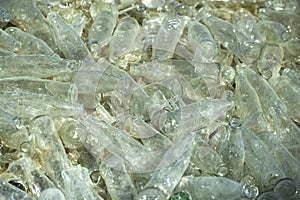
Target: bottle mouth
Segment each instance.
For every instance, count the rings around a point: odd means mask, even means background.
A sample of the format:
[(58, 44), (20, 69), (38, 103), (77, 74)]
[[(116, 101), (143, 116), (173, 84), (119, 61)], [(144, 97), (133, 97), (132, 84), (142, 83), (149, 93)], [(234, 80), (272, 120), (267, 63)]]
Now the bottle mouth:
[(293, 179), (289, 178), (285, 178), (280, 180), (275, 184), (274, 191), (274, 192), (278, 193), (283, 199), (289, 199), (295, 196), (299, 193), (299, 186)]
[(220, 176), (225, 176), (227, 174), (228, 170), (227, 166), (224, 164), (223, 164), (219, 166), (217, 170), (217, 174)]
[(275, 192), (270, 190), (271, 191), (265, 191), (260, 194), (256, 199), (257, 200), (282, 200), (281, 196), (279, 194)]
[(243, 193), (244, 197), (251, 199), (255, 198), (255, 196), (256, 198), (259, 192), (258, 188), (256, 186), (248, 184), (244, 184), (246, 185), (243, 185)]

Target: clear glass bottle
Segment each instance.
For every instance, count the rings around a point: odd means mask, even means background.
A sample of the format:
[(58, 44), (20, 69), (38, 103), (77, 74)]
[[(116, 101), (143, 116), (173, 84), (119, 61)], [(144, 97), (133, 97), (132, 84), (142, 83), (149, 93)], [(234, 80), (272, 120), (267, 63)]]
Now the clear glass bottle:
[(236, 181), (240, 181), (242, 177), (243, 173), (243, 168), (244, 164), (245, 156), (244, 144), (241, 129), (241, 124), (238, 118), (232, 118), (229, 124), (228, 129), (228, 139), (223, 143), (221, 143), (216, 147), (221, 146), (218, 148), (222, 159), (227, 166), (228, 170), (226, 177), (230, 178)]
[(207, 27), (199, 22), (195, 21), (190, 21), (188, 24), (188, 31), (187, 36), (188, 34), (188, 40), (193, 49), (194, 53), (194, 56), (193, 61), (200, 61), (198, 62), (205, 61), (205, 58), (206, 59), (210, 60), (215, 57), (218, 52), (218, 49)]
[(116, 157), (112, 156), (111, 156), (109, 157), (108, 157), (104, 160), (103, 161), (100, 166), (100, 172), (107, 186), (107, 189), (109, 193), (111, 198), (116, 200), (118, 199), (122, 199), (135, 200), (137, 195), (137, 192), (129, 175), (126, 169), (125, 164)]
[(110, 50), (110, 58), (113, 62), (114, 61), (120, 57), (131, 51), (135, 49), (134, 43), (135, 45), (135, 40), (139, 32), (140, 27), (136, 19), (135, 19), (131, 17), (125, 17), (121, 19), (120, 19), (112, 37), (109, 44)]
[(242, 33), (232, 24), (226, 21), (208, 14), (207, 15), (204, 19), (204, 22), (208, 27), (217, 42), (223, 44), (228, 50), (233, 52), (241, 61), (247, 64), (251, 64), (257, 60), (260, 54), (260, 49), (259, 45), (252, 40), (248, 38)]
[(72, 27), (66, 23), (58, 13), (53, 12), (48, 15), (48, 20), (54, 30), (55, 40), (59, 50), (64, 56), (65, 58), (80, 61), (84, 61), (82, 60), (86, 59), (89, 54), (88, 48), (87, 48), (85, 44), (80, 37)]
[(300, 163), (287, 149), (284, 145), (282, 145), (278, 139), (277, 139), (275, 134), (271, 132), (262, 132), (257, 135), (259, 138), (264, 144), (267, 149), (270, 153), (280, 169), (287, 175), (285, 176), (292, 178), (298, 182), (300, 182), (300, 168), (299, 170)]
[(20, 42), (21, 45), (20, 46), (17, 51), (19, 55), (20, 54), (42, 54), (46, 55), (57, 56), (51, 48), (42, 40), (30, 34), (23, 31), (16, 27), (10, 27), (5, 29), (5, 32), (11, 36), (16, 40)]
[(258, 194), (258, 188), (253, 185), (243, 184), (224, 177), (201, 176), (197, 177), (187, 176), (182, 178), (182, 179), (178, 185), (176, 190), (183, 190), (188, 191), (191, 195), (193, 199), (210, 199), (212, 198), (216, 200), (222, 200), (227, 199), (236, 200), (243, 199), (254, 199)]
[(245, 164), (247, 165), (255, 179), (258, 181), (259, 185), (263, 190), (272, 188), (278, 180), (286, 177), (282, 170), (278, 167), (275, 161), (272, 157), (270, 153), (258, 137), (248, 130), (242, 126), (242, 131), (243, 139), (245, 147)]
[(153, 173), (150, 179), (142, 191), (139, 192), (137, 199), (140, 200), (168, 199), (171, 195), (176, 186), (180, 180), (184, 172), (188, 167), (194, 145), (194, 141), (195, 133), (183, 132), (182, 137), (172, 146), (168, 150), (164, 155), (161, 161)]
[(76, 85), (72, 83), (66, 82), (60, 82), (51, 80), (35, 78), (25, 77), (16, 77), (12, 78), (6, 78), (0, 79), (0, 91), (24, 92), (40, 94), (47, 94), (56, 98), (68, 101), (73, 102), (77, 100), (77, 96), (78, 94)]
[(152, 60), (164, 60), (172, 57), (173, 54), (180, 37), (186, 24), (186, 18), (182, 16), (174, 15), (166, 15), (163, 20), (154, 41), (153, 46), (152, 56)]
[(117, 15), (115, 15), (112, 11), (106, 10), (105, 10), (97, 14), (97, 15), (89, 31), (89, 43), (91, 52), (96, 54), (101, 52), (100, 51), (104, 46), (108, 44), (116, 24)]
[(241, 121), (245, 127), (246, 127), (250, 130), (256, 133), (268, 130), (268, 126), (264, 118), (263, 117), (263, 112), (258, 94), (256, 92), (249, 82), (246, 75), (242, 73), (241, 74), (239, 73), (235, 78), (235, 83), (236, 85), (234, 97), (236, 105), (237, 111), (238, 116), (240, 117)]

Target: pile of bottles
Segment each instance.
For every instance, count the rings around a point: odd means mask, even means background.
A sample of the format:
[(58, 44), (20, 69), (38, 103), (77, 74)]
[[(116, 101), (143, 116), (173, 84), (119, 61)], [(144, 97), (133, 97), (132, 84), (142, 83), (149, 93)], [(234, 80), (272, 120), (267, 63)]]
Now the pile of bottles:
[(298, 0), (205, 0), (0, 0), (0, 199), (57, 200), (208, 200), (235, 200), (246, 199), (269, 200), (295, 200), (300, 199), (300, 36), (300, 9)]

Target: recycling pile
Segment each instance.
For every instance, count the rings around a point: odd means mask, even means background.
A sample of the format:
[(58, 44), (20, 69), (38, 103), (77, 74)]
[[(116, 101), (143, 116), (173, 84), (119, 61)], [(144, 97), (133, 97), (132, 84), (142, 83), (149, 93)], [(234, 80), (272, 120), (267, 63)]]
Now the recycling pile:
[(300, 8), (297, 0), (234, 0), (230, 1), (214, 0), (200, 1), (194, 0), (4, 0), (0, 1), (0, 199), (57, 200), (195, 200), (256, 199), (293, 200), (300, 199), (300, 65)]

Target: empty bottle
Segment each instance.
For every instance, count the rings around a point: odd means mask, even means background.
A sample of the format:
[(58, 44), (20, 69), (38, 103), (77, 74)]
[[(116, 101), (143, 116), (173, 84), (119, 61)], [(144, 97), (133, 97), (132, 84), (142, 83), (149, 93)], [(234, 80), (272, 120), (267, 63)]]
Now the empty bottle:
[(258, 70), (264, 78), (268, 80), (269, 78), (273, 77), (277, 77), (279, 76), (279, 72), (281, 68), (283, 59), (283, 49), (279, 46), (272, 46), (268, 45), (263, 48), (262, 52), (258, 65), (257, 64)]
[[(62, 171), (70, 167), (71, 166), (71, 162), (68, 158), (62, 143), (60, 139), (58, 134), (55, 129), (54, 124), (51, 118), (47, 116), (42, 116), (35, 118), (31, 121), (29, 129), (34, 136), (35, 140), (36, 150), (39, 155), (41, 159), (37, 161), (43, 168), (43, 169), (51, 179), (58, 187), (62, 189), (69, 186), (70, 183), (66, 184), (65, 185)], [(78, 184), (73, 184), (76, 185)]]
[(92, 53), (99, 53), (102, 48), (106, 45), (108, 44), (116, 24), (116, 20), (117, 16), (112, 12), (107, 10), (101, 11), (103, 12), (98, 13), (89, 31), (89, 42), (90, 48)]
[(172, 140), (175, 136), (177, 132), (188, 131), (192, 131), (199, 130), (204, 127), (206, 127), (216, 119), (223, 115), (226, 111), (229, 106), (230, 106), (231, 102), (227, 102), (224, 100), (216, 99), (211, 100), (201, 100), (197, 102), (189, 104), (180, 108), (176, 110), (165, 113), (161, 115), (156, 126)]
[[(59, 116), (71, 117), (78, 113), (83, 111), (82, 105), (69, 102), (58, 99), (48, 95), (40, 94), (29, 93), (17, 92), (0, 92), (0, 108), (20, 118), (33, 118), (40, 115)], [(36, 102), (33, 105), (32, 102)]]
[(52, 49), (42, 40), (38, 38), (15, 27), (10, 27), (5, 29), (5, 32), (11, 36), (16, 40), (18, 40), (21, 44), (21, 45), (18, 50), (18, 54), (40, 54), (49, 55), (53, 56), (56, 55)]
[(295, 180), (299, 183), (300, 183), (300, 167), (299, 169), (300, 164), (299, 160), (298, 160), (289, 152), (285, 146), (281, 144), (279, 140), (277, 139), (275, 134), (271, 132), (262, 132), (257, 135), (262, 142), (270, 153), (280, 169), (285, 173), (287, 177), (293, 178)]
[(287, 113), (294, 121), (299, 122), (300, 122), (300, 113), (298, 109), (300, 105), (299, 98), (300, 100), (300, 90), (296, 90), (300, 88), (298, 86), (294, 87), (292, 80), (285, 76), (281, 76), (274, 80), (273, 86), (274, 89), (278, 95), (283, 101), (286, 105), (287, 109)]
[(248, 130), (242, 126), (242, 131), (243, 139), (245, 147), (245, 163), (249, 168), (255, 179), (257, 179), (260, 185), (263, 190), (272, 188), (278, 180), (286, 177), (282, 171), (277, 165), (275, 161), (272, 157), (270, 153), (263, 144), (258, 137)]
[(258, 24), (260, 33), (266, 42), (271, 43), (279, 44), (280, 43), (286, 42), (291, 39), (290, 33), (289, 32), (284, 25), (278, 22), (271, 21), (265, 20), (261, 20)]
[(168, 15), (166, 16), (165, 16), (162, 22), (154, 41), (152, 55), (152, 60), (164, 60), (172, 57), (174, 51), (181, 35), (185, 26), (186, 22), (186, 21), (185, 17), (176, 15)]
[(215, 57), (218, 52), (218, 49), (207, 27), (200, 23), (196, 21), (190, 21), (188, 25), (188, 38), (189, 42), (192, 47), (195, 54), (194, 55), (193, 61), (200, 61), (198, 62), (205, 61), (206, 58), (207, 59), (209, 60)]
[(180, 180), (185, 170), (187, 169), (193, 149), (195, 133), (191, 133), (183, 132), (182, 137), (167, 151), (148, 182), (143, 190), (139, 192), (137, 199), (140, 200), (168, 199), (172, 193), (176, 186)]
[(11, 0), (9, 1), (1, 1), (1, 6), (10, 11), (12, 16), (11, 23), (15, 25), (33, 35), (39, 38), (48, 44), (51, 49), (55, 49), (56, 47), (54, 40), (53, 30), (52, 29), (49, 23), (40, 10), (36, 7), (35, 2), (34, 0), (21, 1), (15, 0)]
[(116, 157), (112, 156), (107, 158), (101, 163), (100, 170), (101, 176), (102, 176), (107, 186), (107, 189), (109, 193), (112, 200), (124, 199), (129, 200), (135, 200), (137, 195), (137, 192), (129, 175), (126, 170), (124, 163)]
[(233, 52), (241, 61), (247, 64), (250, 64), (257, 60), (260, 54), (260, 49), (259, 45), (252, 40), (248, 38), (242, 33), (239, 31), (237, 27), (226, 21), (218, 18), (211, 15), (208, 15), (208, 16), (204, 18), (204, 22), (208, 27), (217, 42), (220, 43), (225, 46), (228, 50)]
[(244, 143), (241, 131), (241, 124), (238, 118), (232, 118), (229, 124), (228, 129), (228, 136), (229, 138), (225, 142), (220, 144), (221, 146), (219, 151), (222, 159), (226, 164), (228, 168), (227, 177), (228, 177), (236, 181), (237, 181), (241, 180), (243, 173), (243, 169), (245, 157)]
[(85, 44), (72, 27), (65, 22), (58, 13), (52, 13), (48, 14), (48, 19), (54, 31), (55, 35), (56, 43), (60, 51), (64, 56), (65, 58), (79, 61), (83, 61), (89, 54), (89, 52)]
[(213, 149), (214, 148), (205, 142), (205, 141), (197, 139), (197, 141), (195, 145), (191, 159), (191, 162), (198, 168), (206, 173), (214, 174), (220, 176), (224, 176), (228, 173), (228, 169), (226, 165), (223, 161), (219, 154)]
[(259, 27), (257, 22), (255, 18), (251, 13), (247, 12), (243, 9), (241, 9), (233, 15), (233, 19), (232, 20), (234, 25), (245, 35), (257, 43), (259, 43), (263, 42), (261, 35), (259, 31)]
[(279, 107), (285, 111), (287, 110), (286, 106), (282, 100), (280, 99), (274, 90), (270, 85), (264, 78), (248, 69), (245, 68), (245, 72), (247, 73), (247, 78), (249, 82), (257, 94), (259, 94), (259, 98), (261, 103), (261, 105), (265, 119), (269, 121), (270, 122), (272, 122), (272, 117), (270, 114), (270, 110), (274, 107)]
[[(291, 38), (299, 38), (300, 34), (299, 32), (300, 26), (300, 19), (299, 15), (295, 13), (287, 12), (276, 11), (269, 9), (265, 8), (261, 8), (258, 12), (258, 16), (263, 20), (260, 21), (267, 21), (267, 20), (276, 22), (280, 23), (290, 30), (289, 31)], [(281, 28), (277, 27), (275, 28), (270, 30), (270, 32), (272, 32), (276, 33), (277, 31), (275, 30), (282, 30)]]
[(299, 146), (300, 140), (300, 136), (299, 138), (300, 133), (300, 129), (280, 107), (275, 107), (270, 110), (270, 115), (272, 116), (274, 129), (275, 129), (276, 136), (279, 141), (298, 159), (300, 159), (300, 153), (299, 155), (300, 150)]
[(203, 176), (197, 177), (187, 176), (182, 178), (182, 179), (178, 185), (176, 190), (183, 190), (188, 191), (191, 195), (193, 199), (210, 199), (212, 198), (216, 200), (220, 200), (229, 199), (233, 200), (246, 199), (254, 199), (258, 194), (258, 188), (253, 185), (244, 184), (242, 183), (236, 182), (230, 179), (222, 177)]
[(46, 94), (54, 97), (57, 98), (68, 101), (73, 102), (77, 100), (77, 96), (78, 94), (76, 85), (71, 83), (65, 82), (60, 82), (44, 79), (33, 78), (27, 77), (17, 77), (13, 78), (8, 78), (0, 79), (0, 91), (4, 91), (25, 92), (40, 94)]
[(125, 17), (120, 20), (119, 20), (118, 24), (110, 41), (110, 59), (115, 60), (120, 57), (133, 50), (134, 50), (134, 48), (135, 40), (139, 32), (140, 27), (138, 23), (135, 18), (129, 17)]
[(249, 82), (246, 75), (244, 74), (238, 74), (235, 78), (236, 87), (235, 90), (235, 100), (237, 111), (243, 125), (253, 132), (257, 133), (268, 130), (268, 126), (263, 116), (263, 112), (258, 94), (256, 92)]
[(78, 67), (78, 63), (73, 61), (55, 57), (47, 55), (41, 55), (30, 55), (6, 56), (0, 57), (0, 67), (1, 69), (0, 74), (0, 78), (7, 78), (12, 77), (27, 76), (39, 78), (46, 78), (59, 76), (64, 75), (67, 80), (74, 76), (75, 71)]
[(92, 181), (90, 179), (88, 170), (86, 168), (79, 166), (71, 166), (67, 168), (66, 168), (61, 171), (60, 172), (63, 182), (64, 185), (63, 190), (67, 199), (82, 199), (99, 200), (103, 200), (95, 191), (94, 193)]
[(11, 173), (16, 174), (18, 174), (27, 184), (31, 192), (35, 197), (39, 197), (40, 196), (42, 191), (48, 188), (53, 187), (55, 186), (53, 182), (43, 173), (33, 161), (30, 157), (23, 157), (19, 159), (10, 163), (7, 170)]

